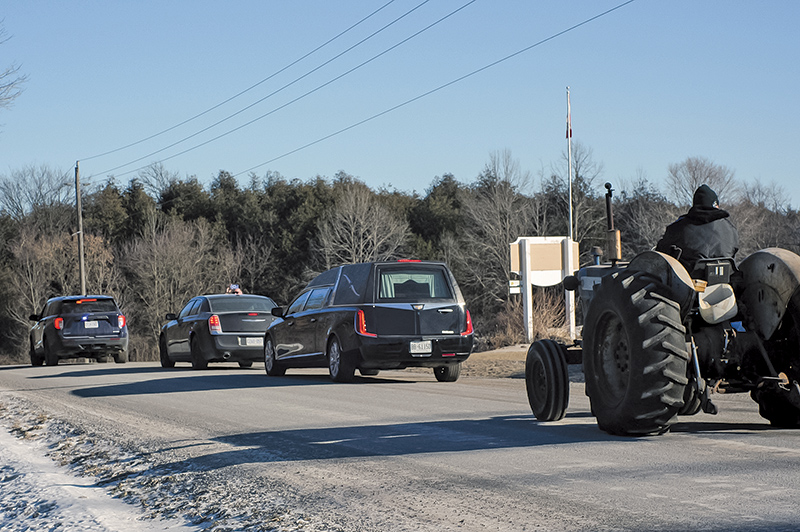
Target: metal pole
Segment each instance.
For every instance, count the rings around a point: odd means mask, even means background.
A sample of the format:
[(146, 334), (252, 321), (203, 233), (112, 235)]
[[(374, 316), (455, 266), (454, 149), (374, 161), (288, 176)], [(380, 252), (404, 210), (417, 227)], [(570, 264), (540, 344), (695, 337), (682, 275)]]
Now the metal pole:
[(524, 321), (526, 338), (527, 342), (533, 342), (533, 327), (532, 304), (532, 291), (530, 255), (530, 244), (528, 238), (519, 238), (519, 258), (521, 282), (521, 292), (522, 296)]
[(572, 186), (572, 159), (571, 140), (572, 136), (571, 121), (570, 89), (568, 85), (566, 88), (567, 92), (567, 103), (568, 107), (567, 126), (568, 154), (568, 182), (569, 196), (568, 200), (569, 206), (569, 230), (568, 234), (570, 240), (574, 240), (573, 223), (573, 206), (572, 201), (573, 197)]
[(79, 161), (76, 161), (75, 170), (76, 207), (77, 211), (77, 228), (78, 242), (79, 264), (79, 271), (81, 287), (81, 295), (86, 295), (85, 263), (84, 262), (84, 239), (82, 217), (81, 195), (80, 190), (79, 165)]
[[(562, 244), (564, 245), (563, 256), (564, 268), (563, 275), (572, 275), (573, 249), (572, 244), (574, 240), (573, 217), (573, 193), (572, 189), (573, 173), (571, 142), (572, 135), (571, 118), (570, 88), (567, 85), (567, 105), (568, 109), (567, 124), (568, 158), (569, 207), (569, 228), (567, 241)], [(574, 292), (565, 290), (565, 310), (568, 333), (571, 340), (576, 340), (576, 331), (575, 308)]]

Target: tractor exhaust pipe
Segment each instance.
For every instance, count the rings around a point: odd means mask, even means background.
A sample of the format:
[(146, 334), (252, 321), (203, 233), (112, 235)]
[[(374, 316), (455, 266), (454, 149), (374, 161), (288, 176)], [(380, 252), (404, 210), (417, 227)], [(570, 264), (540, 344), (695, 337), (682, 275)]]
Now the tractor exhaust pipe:
[(621, 260), (621, 238), (620, 231), (614, 228), (612, 197), (613, 190), (611, 183), (606, 182), (604, 186), (607, 190), (605, 197), (606, 206), (607, 224), (606, 244), (607, 248), (607, 256), (613, 264)]

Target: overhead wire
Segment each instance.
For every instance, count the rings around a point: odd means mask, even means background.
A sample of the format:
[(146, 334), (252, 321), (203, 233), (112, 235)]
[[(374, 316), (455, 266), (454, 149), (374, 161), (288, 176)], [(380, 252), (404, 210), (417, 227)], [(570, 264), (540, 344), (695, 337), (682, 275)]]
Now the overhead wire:
[(428, 96), (453, 85), (522, 54), (613, 12), (634, 2), (636, 0), (627, 0), (627, 1), (546, 38), (464, 75), (394, 106), (306, 144), (252, 167), (232, 175), (236, 177), (251, 172), (261, 167), (308, 148), (369, 122)]
[(111, 150), (88, 157), (79, 160), (86, 161), (98, 158), (127, 149), (158, 137), (164, 134), (174, 130), (203, 116), (211, 112), (254, 89), (307, 58), (346, 34), (372, 17), (394, 2), (396, 0), (389, 0), (389, 1), (358, 21), (336, 35), (307, 53), (254, 84), (219, 103), (183, 121), (168, 128), (139, 140)]
[[(319, 70), (390, 27), (432, 0), (425, 0), (419, 4), (366, 37), (309, 71), (249, 105), (230, 115), (200, 130), (169, 145), (143, 156), (102, 172), (104, 174), (129, 166), (183, 143), (227, 121), (282, 91)], [(160, 162), (168, 160), (203, 146), (251, 124), (301, 99), (363, 66), (425, 30), (422, 30), (378, 55), (328, 82), (276, 109), (212, 139), (160, 160)], [(463, 6), (426, 28), (428, 29), (467, 6)], [(119, 174), (122, 176), (142, 170), (145, 166)], [(471, 0), (468, 5), (478, 0)]]

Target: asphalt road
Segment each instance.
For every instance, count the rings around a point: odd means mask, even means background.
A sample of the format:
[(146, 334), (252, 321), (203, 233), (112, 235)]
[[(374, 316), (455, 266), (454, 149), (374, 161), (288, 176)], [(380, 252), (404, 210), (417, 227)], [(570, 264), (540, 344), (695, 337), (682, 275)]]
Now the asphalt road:
[[(147, 454), (174, 471), (190, 471), (215, 478), (214, 484), (233, 498), (256, 506), (279, 503), (325, 519), (333, 529), (366, 531), (433, 530), (800, 530), (800, 430), (776, 430), (759, 417), (757, 406), (747, 395), (714, 395), (720, 414), (686, 417), (664, 436), (633, 439), (609, 436), (597, 429), (581, 384), (573, 382), (567, 418), (557, 423), (538, 423), (529, 411), (523, 379), (463, 378), (455, 383), (437, 383), (431, 373), (390, 371), (349, 384), (333, 384), (322, 370), (292, 370), (284, 377), (267, 377), (261, 364), (245, 370), (229, 364), (198, 372), (182, 366), (167, 371), (152, 363), (1, 367), (0, 388), (3, 397), (19, 398), (58, 419)], [(163, 482), (180, 483), (179, 474)]]

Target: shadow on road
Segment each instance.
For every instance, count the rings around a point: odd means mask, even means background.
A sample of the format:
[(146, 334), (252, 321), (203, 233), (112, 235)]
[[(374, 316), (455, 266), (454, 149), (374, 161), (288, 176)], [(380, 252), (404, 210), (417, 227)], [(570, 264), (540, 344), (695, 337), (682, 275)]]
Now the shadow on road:
[(329, 460), (407, 455), (425, 453), (443, 453), (567, 444), (577, 442), (606, 441), (616, 440), (632, 443), (636, 440), (615, 438), (599, 431), (595, 425), (582, 424), (550, 425), (539, 424), (530, 416), (502, 416), (485, 419), (453, 420), (377, 425), (255, 432), (221, 437), (211, 441), (225, 445), (226, 449), (170, 464), (170, 469), (184, 470), (188, 468), (208, 470), (249, 463), (281, 462), (315, 460)]

